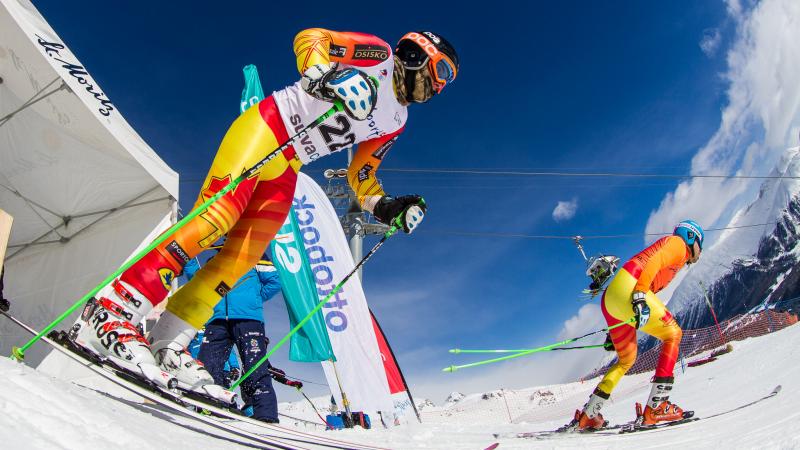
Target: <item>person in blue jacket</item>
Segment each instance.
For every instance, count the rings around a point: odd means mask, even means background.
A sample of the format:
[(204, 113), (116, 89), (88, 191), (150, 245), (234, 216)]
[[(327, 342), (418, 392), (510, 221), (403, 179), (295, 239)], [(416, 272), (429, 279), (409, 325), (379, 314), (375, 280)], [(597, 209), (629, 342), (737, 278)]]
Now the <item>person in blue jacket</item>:
[[(225, 375), (224, 370), (233, 346), (236, 345), (245, 373), (266, 354), (269, 341), (265, 334), (263, 303), (270, 299), (281, 290), (280, 280), (267, 250), (254, 268), (247, 272), (219, 302), (214, 309), (214, 314), (205, 326), (205, 331), (197, 358), (205, 367), (214, 379), (216, 384), (225, 385)], [(252, 407), (253, 418), (267, 422), (274, 423), (279, 422), (276, 395), (272, 385), (272, 379), (292, 387), (301, 388), (302, 382), (286, 380), (284, 372), (271, 366), (267, 361), (245, 380), (241, 385), (242, 398), (245, 403), (245, 409)], [(195, 257), (184, 268), (187, 278), (191, 279), (201, 266)]]
[[(224, 383), (220, 385), (228, 389), (241, 375), (241, 367), (235, 352), (231, 351), (228, 359), (225, 363), (223, 369), (223, 375)], [(193, 358), (197, 359), (205, 332), (205, 328), (198, 330), (194, 338), (190, 343), (187, 349), (189, 351)]]

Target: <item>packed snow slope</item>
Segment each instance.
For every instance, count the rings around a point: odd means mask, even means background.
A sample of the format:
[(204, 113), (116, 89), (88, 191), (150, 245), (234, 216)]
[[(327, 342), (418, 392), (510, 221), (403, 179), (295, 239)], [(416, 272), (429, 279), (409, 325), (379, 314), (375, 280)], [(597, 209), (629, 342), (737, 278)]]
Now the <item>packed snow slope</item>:
[[(473, 394), (443, 407), (423, 409), (424, 424), (414, 423), (388, 429), (335, 431), (338, 438), (400, 449), (482, 449), (497, 441), (500, 448), (787, 448), (800, 448), (800, 365), (800, 326), (793, 326), (773, 334), (734, 343), (734, 351), (709, 364), (676, 372), (677, 377), (673, 400), (686, 409), (693, 409), (700, 418), (739, 406), (766, 395), (779, 383), (784, 388), (776, 397), (732, 413), (676, 428), (649, 433), (624, 435), (568, 435), (548, 440), (493, 438), (492, 433), (514, 433), (556, 428), (569, 420), (572, 413), (586, 401), (597, 380), (548, 388), (558, 397), (543, 405), (533, 406), (522, 418), (527, 422), (510, 424), (504, 414), (481, 413), (482, 394)], [(4, 358), (0, 358), (0, 438), (4, 448), (234, 448), (238, 439), (223, 435), (203, 425), (139, 402), (119, 401), (111, 396), (53, 378)], [(633, 418), (635, 401), (644, 402), (649, 391), (649, 373), (624, 378), (605, 409), (605, 417), (613, 423), (627, 422)], [(297, 415), (303, 415), (301, 403), (281, 405), (283, 410), (290, 409)], [(457, 407), (468, 412), (455, 413)]]

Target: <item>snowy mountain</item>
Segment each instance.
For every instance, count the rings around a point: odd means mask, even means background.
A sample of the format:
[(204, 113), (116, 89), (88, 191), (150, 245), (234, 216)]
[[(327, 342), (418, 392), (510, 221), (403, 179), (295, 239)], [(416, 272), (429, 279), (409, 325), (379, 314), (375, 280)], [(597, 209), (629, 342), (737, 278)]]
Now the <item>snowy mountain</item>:
[[(689, 269), (670, 299), (669, 305), (684, 330), (713, 325), (713, 318), (703, 297), (705, 288), (720, 321), (766, 304), (770, 304), (800, 296), (800, 258), (798, 245), (800, 225), (800, 179), (772, 178), (764, 182), (755, 201), (736, 213), (727, 227), (732, 228), (720, 234), (711, 233), (708, 237), (708, 245), (700, 261)], [(800, 176), (800, 147), (788, 149), (770, 175), (775, 176)]]

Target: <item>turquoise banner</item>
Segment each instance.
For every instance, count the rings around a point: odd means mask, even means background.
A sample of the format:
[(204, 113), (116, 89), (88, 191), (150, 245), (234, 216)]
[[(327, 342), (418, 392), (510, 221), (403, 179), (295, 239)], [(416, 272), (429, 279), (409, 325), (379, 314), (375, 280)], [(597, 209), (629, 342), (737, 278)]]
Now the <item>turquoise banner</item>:
[[(319, 300), (314, 279), (295, 217), (294, 208), (292, 208), (287, 219), (270, 246), (273, 262), (278, 272), (290, 321), (290, 328), (294, 328), (316, 305)], [(290, 339), (290, 360), (300, 362), (319, 362), (335, 358), (321, 309)], [(243, 68), (245, 84), (239, 109), (242, 113), (265, 98), (257, 69), (253, 64)]]
[(245, 83), (245, 87), (242, 93), (242, 97), (240, 105), (240, 112), (243, 113), (252, 106), (264, 99), (264, 94), (256, 66), (251, 64), (243, 68)]
[[(291, 209), (288, 220), (280, 229), (270, 246), (273, 257), (273, 262), (278, 271), (292, 328), (316, 307), (319, 298), (317, 289), (293, 209)], [(298, 332), (291, 337), (290, 346), (290, 360), (301, 362), (317, 362), (336, 359), (329, 338), (322, 310), (319, 310)]]

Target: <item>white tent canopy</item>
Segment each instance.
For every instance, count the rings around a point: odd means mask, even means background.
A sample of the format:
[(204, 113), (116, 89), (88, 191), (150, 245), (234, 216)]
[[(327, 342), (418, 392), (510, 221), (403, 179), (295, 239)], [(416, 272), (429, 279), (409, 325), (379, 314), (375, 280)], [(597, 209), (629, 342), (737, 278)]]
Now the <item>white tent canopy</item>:
[[(0, 0), (0, 186), (0, 207), (15, 218), (6, 258), (5, 295), (11, 301), (13, 313), (37, 328), (43, 327), (123, 263), (141, 242), (174, 218), (178, 195), (178, 176), (134, 131), (84, 67), (28, 0)], [(25, 342), (30, 337), (0, 317), (0, 353), (8, 355), (11, 347)], [(38, 345), (31, 348), (26, 359), (34, 363), (41, 359), (46, 349)]]

